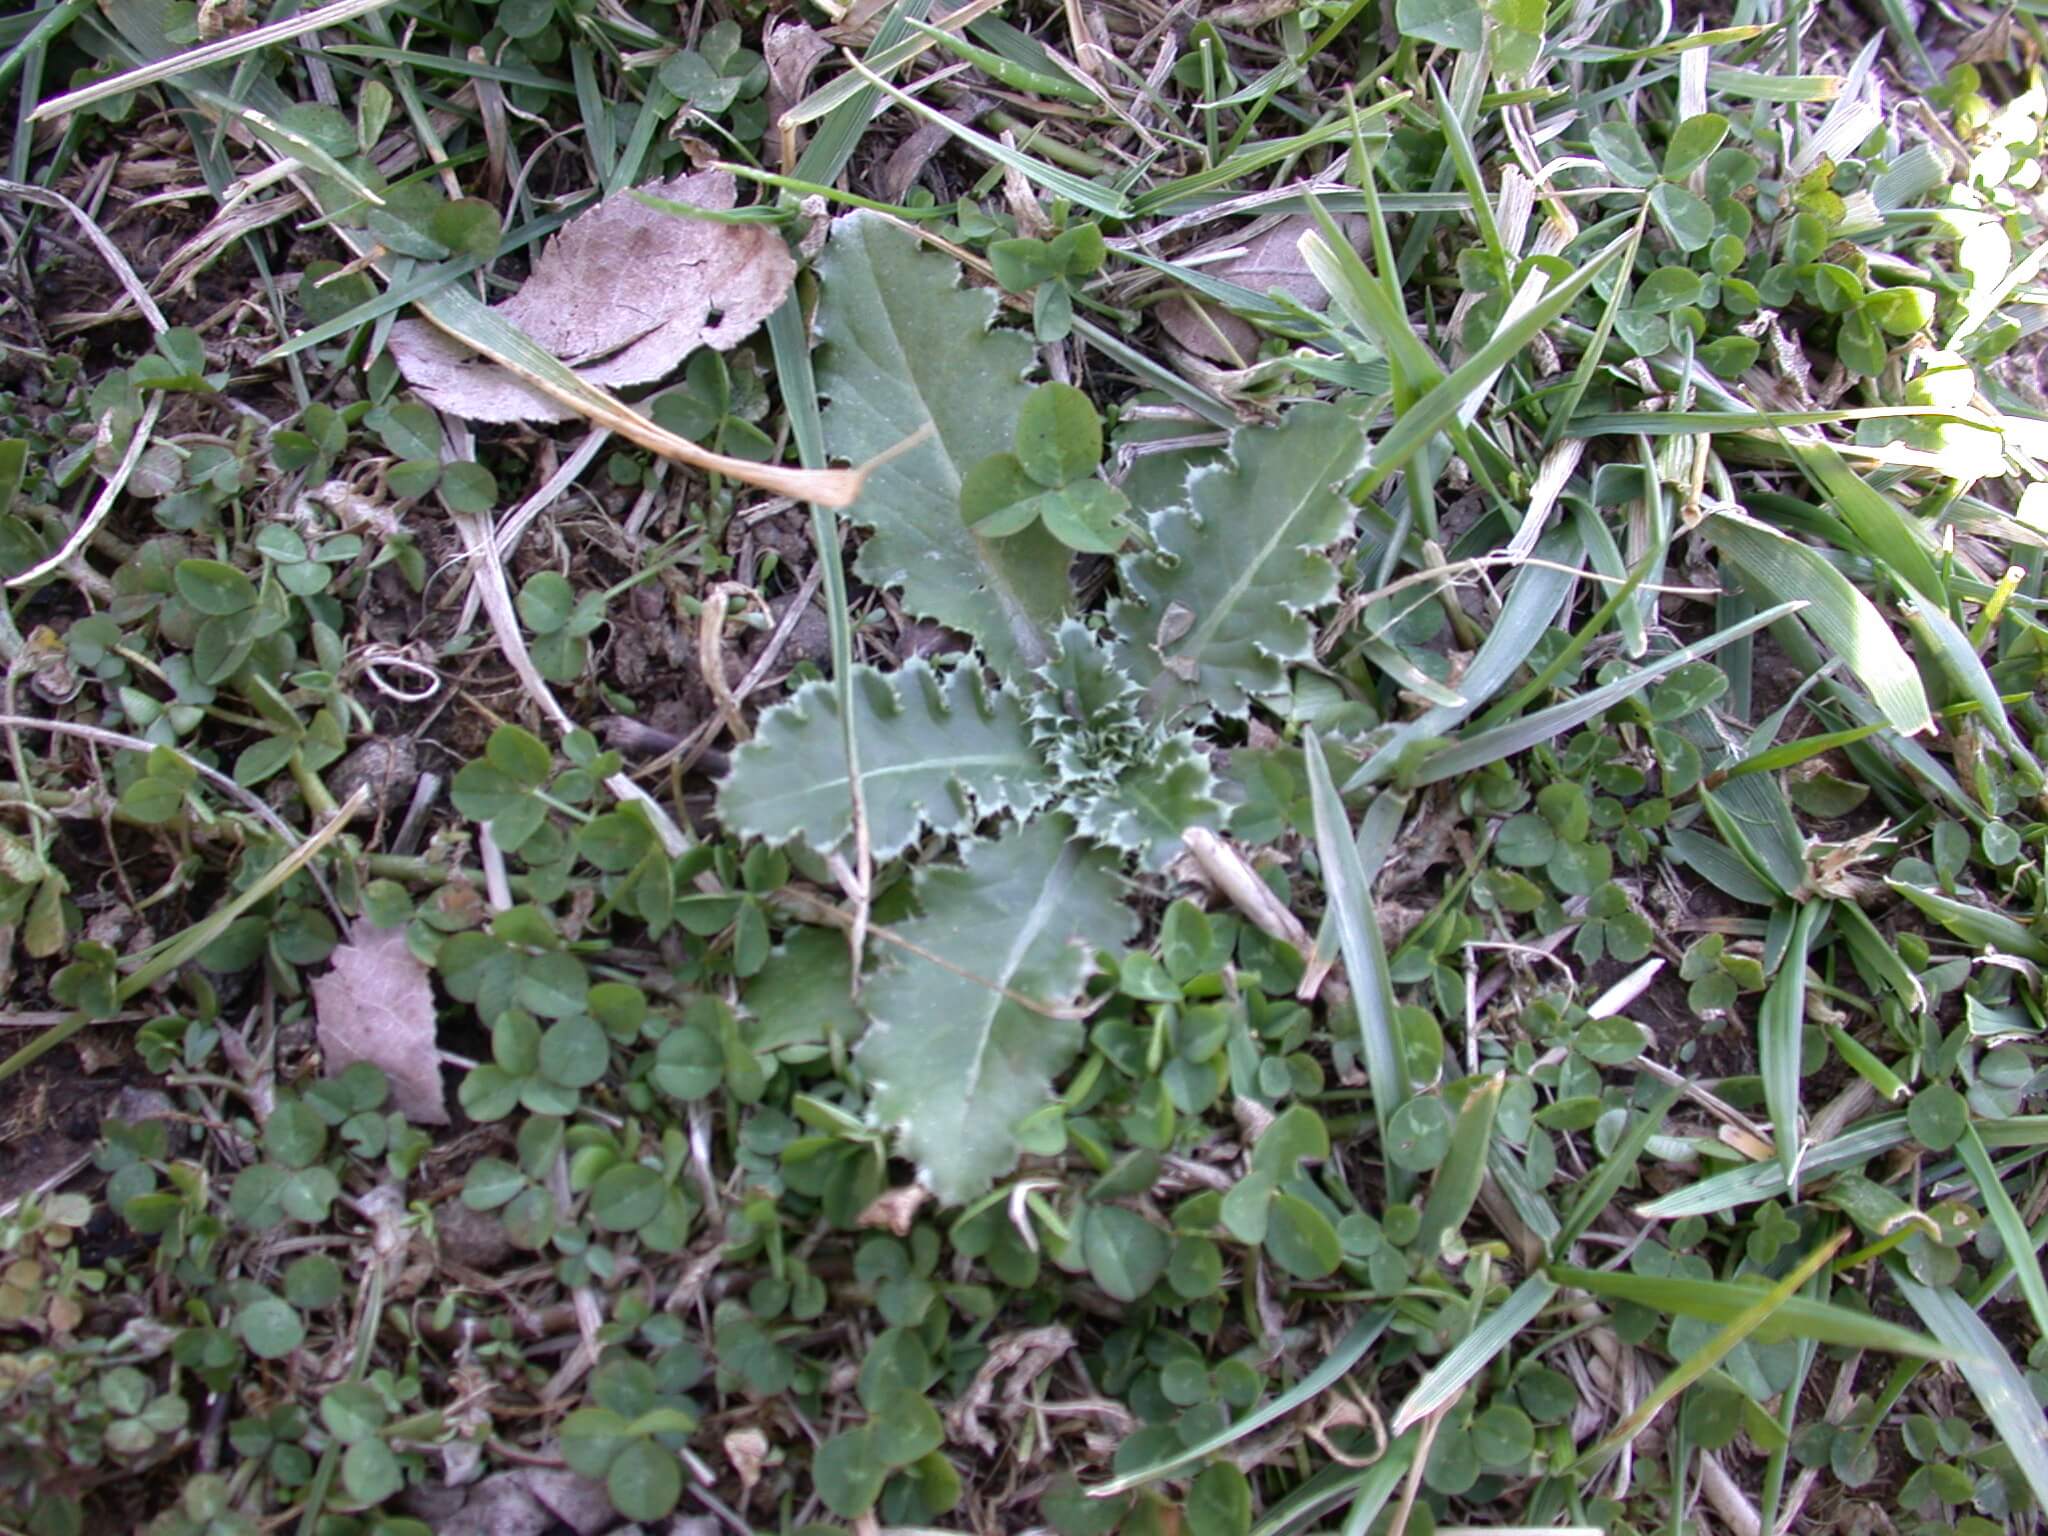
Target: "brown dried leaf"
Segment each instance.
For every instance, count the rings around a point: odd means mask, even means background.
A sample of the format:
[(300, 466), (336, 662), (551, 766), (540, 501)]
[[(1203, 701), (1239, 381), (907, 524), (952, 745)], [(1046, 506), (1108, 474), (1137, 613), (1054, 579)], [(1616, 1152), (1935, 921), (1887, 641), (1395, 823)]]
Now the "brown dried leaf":
[[(1235, 256), (1202, 265), (1205, 272), (1261, 294), (1277, 291), (1311, 309), (1327, 308), (1328, 295), (1310, 271), (1299, 249), (1301, 236), (1319, 227), (1309, 215), (1289, 215), (1254, 227), (1248, 238), (1242, 233), (1201, 246), (1181, 259), (1189, 259), (1232, 248), (1241, 248)], [(1159, 305), (1160, 321), (1178, 344), (1206, 360), (1242, 367), (1254, 360), (1260, 335), (1249, 323), (1212, 302), (1178, 294)], [(1370, 227), (1359, 215), (1342, 215), (1336, 221), (1355, 246)]]
[(858, 1227), (884, 1229), (899, 1237), (907, 1235), (920, 1209), (930, 1199), (931, 1191), (921, 1184), (913, 1184), (886, 1191), (877, 1197), (857, 1216)]
[(359, 919), (351, 928), (350, 941), (333, 951), (332, 969), (312, 982), (317, 1034), (327, 1074), (332, 1075), (361, 1060), (381, 1068), (389, 1081), (394, 1106), (415, 1124), (448, 1124), (439, 1067), (433, 993), (426, 969), (408, 950), (403, 928), (381, 929)]
[[(720, 223), (658, 211), (630, 196), (616, 196), (571, 220), (546, 246), (521, 290), (493, 309), (596, 386), (617, 387), (651, 382), (667, 375), (700, 345), (726, 350), (752, 333), (781, 302), (795, 276), (795, 263), (779, 233), (768, 225)], [(409, 383), (435, 408), (482, 422), (557, 422), (577, 413), (421, 320), (405, 320), (393, 326), (389, 349)], [(736, 186), (730, 173), (705, 171), (638, 189), (652, 196), (717, 212), (734, 207)]]
[(770, 22), (764, 33), (762, 52), (769, 76), (765, 103), (769, 123), (774, 124), (807, 93), (810, 77), (817, 64), (832, 53), (834, 47), (820, 33), (801, 21)]

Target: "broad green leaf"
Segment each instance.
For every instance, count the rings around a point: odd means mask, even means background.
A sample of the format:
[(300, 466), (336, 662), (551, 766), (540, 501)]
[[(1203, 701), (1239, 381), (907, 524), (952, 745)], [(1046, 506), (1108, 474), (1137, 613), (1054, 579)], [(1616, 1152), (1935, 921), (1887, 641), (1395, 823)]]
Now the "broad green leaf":
[(1087, 1210), (1082, 1246), (1091, 1275), (1108, 1295), (1130, 1304), (1145, 1296), (1164, 1273), (1172, 1248), (1167, 1233), (1134, 1211), (1119, 1206), (1105, 1205)]
[(1148, 870), (1161, 870), (1181, 851), (1183, 834), (1191, 827), (1221, 828), (1226, 810), (1218, 798), (1208, 756), (1191, 731), (1169, 735), (1141, 717), (1142, 691), (1084, 624), (1070, 619), (1058, 634), (1058, 659), (1037, 673), (1044, 686), (1031, 697), (1030, 718), (1035, 737), (1058, 783), (1064, 806), (1089, 839), (1139, 854)]
[(1851, 669), (1895, 730), (1909, 736), (1931, 728), (1932, 716), (1917, 668), (1877, 608), (1818, 552), (1760, 522), (1740, 514), (1718, 512), (1702, 520), (1700, 530), (1760, 601), (1806, 600), (1799, 619)]
[[(1546, 1272), (1557, 1285), (1578, 1288), (1600, 1297), (1631, 1302), (1663, 1315), (1693, 1317), (1719, 1325), (1735, 1321), (1769, 1293), (1770, 1287), (1749, 1281), (1694, 1279), (1581, 1269), (1565, 1265), (1550, 1265)], [(1942, 1343), (1859, 1311), (1803, 1297), (1786, 1299), (1751, 1336), (1766, 1344), (1796, 1338), (1933, 1360), (1952, 1359), (1952, 1350)]]
[(825, 289), (818, 311), (818, 391), (828, 402), (822, 421), (830, 455), (858, 463), (899, 447), (921, 431), (926, 438), (873, 469), (846, 516), (874, 530), (858, 557), (857, 570), (870, 584), (900, 588), (908, 609), (976, 637), (998, 673), (1011, 674), (1043, 664), (1050, 656), (1049, 634), (1068, 606), (1070, 552), (1039, 527), (999, 539), (981, 539), (961, 521), (960, 489), (966, 469), (1011, 448), (1014, 426), (1031, 390), (1023, 378), (1034, 362), (1031, 341), (1022, 331), (990, 329), (998, 300), (991, 290), (960, 287), (958, 267), (892, 222), (858, 212), (837, 221), (818, 267)]
[(1424, 42), (1464, 51), (1477, 50), (1485, 41), (1485, 13), (1479, 0), (1397, 0), (1395, 14), (1396, 24), (1402, 35)]
[(1674, 129), (1667, 147), (1662, 167), (1662, 176), (1675, 180), (1683, 179), (1712, 156), (1728, 135), (1730, 125), (1727, 118), (1718, 113), (1705, 112), (1686, 119)]
[(874, 1113), (901, 1133), (904, 1153), (919, 1163), (936, 1195), (951, 1203), (974, 1198), (1016, 1162), (1018, 1123), (1046, 1102), (1053, 1078), (1071, 1062), (1082, 1041), (1081, 1024), (1031, 1008), (1065, 1009), (1085, 980), (1093, 947), (1117, 945), (1132, 929), (1114, 854), (1073, 841), (1070, 821), (1050, 814), (988, 842), (967, 845), (961, 865), (926, 867), (916, 880), (922, 915), (895, 926), (894, 933), (915, 946), (867, 983), (861, 1002), (873, 1021), (857, 1054), (873, 1086)]
[(1659, 169), (1634, 124), (1624, 121), (1600, 123), (1592, 129), (1589, 137), (1592, 150), (1616, 181), (1630, 188), (1647, 189), (1657, 184)]
[(1263, 1252), (1283, 1271), (1302, 1280), (1319, 1280), (1335, 1272), (1342, 1260), (1342, 1249), (1335, 1228), (1317, 1207), (1296, 1194), (1282, 1191), (1274, 1195), (1267, 1214), (1267, 1227), (1262, 1242)]
[(630, 1520), (649, 1523), (663, 1520), (676, 1509), (682, 1490), (682, 1463), (674, 1452), (650, 1439), (636, 1439), (627, 1442), (606, 1470), (606, 1491), (615, 1509)]
[[(928, 828), (949, 834), (968, 831), (983, 817), (1001, 813), (1029, 814), (1049, 793), (1049, 777), (1026, 722), (1023, 704), (1012, 690), (988, 690), (973, 664), (942, 673), (917, 659), (892, 674), (858, 664), (852, 680), (869, 845), (875, 858), (893, 858)], [(832, 683), (812, 682), (762, 717), (755, 738), (737, 751), (718, 798), (719, 815), (735, 833), (779, 844), (799, 838), (820, 854), (835, 851), (852, 832), (852, 806), (837, 693)]]
[(1689, 252), (1703, 248), (1713, 239), (1716, 223), (1712, 210), (1700, 197), (1675, 182), (1661, 181), (1651, 190), (1649, 201), (1660, 227), (1679, 249)]
[(1366, 461), (1365, 424), (1337, 406), (1298, 406), (1276, 428), (1247, 428), (1234, 435), (1229, 462), (1195, 470), (1187, 480), (1185, 505), (1146, 509), (1159, 550), (1126, 557), (1121, 567), (1128, 596), (1110, 605), (1122, 663), (1149, 692), (1149, 713), (1170, 720), (1186, 710), (1212, 708), (1225, 715), (1243, 716), (1255, 698), (1284, 687), (1287, 663), (1310, 660), (1312, 632), (1306, 613), (1333, 600), (1337, 587), (1336, 570), (1320, 551), (1348, 534), (1354, 512), (1344, 488)]
[(1093, 473), (1102, 459), (1103, 439), (1100, 417), (1086, 394), (1073, 386), (1056, 382), (1042, 385), (1030, 393), (1018, 417), (1015, 432), (1015, 455), (1027, 474), (1039, 485), (1053, 489)]

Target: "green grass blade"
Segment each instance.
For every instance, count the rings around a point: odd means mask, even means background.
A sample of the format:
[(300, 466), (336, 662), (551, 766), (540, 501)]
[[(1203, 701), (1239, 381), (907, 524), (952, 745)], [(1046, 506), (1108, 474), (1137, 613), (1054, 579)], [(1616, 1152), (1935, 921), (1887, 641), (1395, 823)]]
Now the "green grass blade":
[(1925, 654), (1931, 656), (1939, 669), (1965, 698), (1977, 705), (1996, 738), (2014, 760), (2035, 773), (2039, 767), (2014, 730), (1999, 692), (1978, 652), (1962, 629), (1942, 609), (1910, 592), (1899, 593), (1899, 611)]
[(2048, 1337), (2048, 1289), (2034, 1241), (2019, 1210), (2014, 1205), (1974, 1124), (1967, 1127), (1955, 1150), (1976, 1183), (1988, 1216), (1997, 1230), (2022, 1293), (2042, 1334)]
[(1502, 1305), (1486, 1316), (1474, 1330), (1432, 1367), (1401, 1404), (1390, 1423), (1389, 1434), (1398, 1435), (1456, 1399), (1465, 1386), (1507, 1348), (1556, 1293), (1557, 1282), (1539, 1272), (1525, 1278)]
[(853, 67), (872, 88), (942, 130), (988, 160), (1016, 171), (1051, 194), (1108, 217), (1123, 218), (1130, 212), (1125, 198), (1119, 193), (1067, 171), (1049, 165), (961, 123), (888, 82), (864, 64), (855, 62)]
[[(1351, 985), (1371, 1089), (1374, 1113), (1383, 1146), (1388, 1138), (1388, 1121), (1410, 1093), (1395, 1020), (1395, 1006), (1386, 954), (1377, 921), (1369, 881), (1361, 863), (1351, 827), (1314, 730), (1304, 733), (1317, 845), (1329, 910), (1335, 914), (1339, 943)], [(1405, 1174), (1389, 1165), (1390, 1187), (1406, 1187)]]
[(1828, 915), (1830, 903), (1810, 899), (1798, 909), (1790, 943), (1758, 1011), (1758, 1054), (1767, 1111), (1771, 1118), (1777, 1154), (1789, 1190), (1797, 1192), (1802, 1140), (1800, 1089), (1801, 1042), (1805, 1019), (1806, 966), (1809, 950)]
[(1731, 627), (1587, 693), (1452, 744), (1423, 760), (1412, 776), (1412, 784), (1421, 786), (1457, 777), (1551, 739), (1606, 711), (1669, 673), (1714, 652), (1735, 639), (1800, 610), (1801, 603), (1781, 603)]
[(1380, 781), (1392, 772), (1411, 743), (1437, 740), (1484, 706), (1515, 674), (1553, 624), (1578, 577), (1572, 568), (1583, 555), (1583, 547), (1572, 533), (1560, 530), (1546, 537), (1536, 553), (1553, 564), (1527, 567), (1518, 575), (1500, 612), (1458, 683), (1466, 703), (1459, 707), (1437, 706), (1395, 726), (1343, 787), (1348, 794)]
[[(1721, 1173), (1637, 1207), (1637, 1214), (1656, 1220), (1676, 1221), (1692, 1215), (1710, 1216), (1783, 1195), (1787, 1188), (1782, 1167), (1774, 1159)], [(1869, 1120), (1812, 1149), (1805, 1162), (1805, 1174), (1812, 1179), (1841, 1168), (1856, 1168), (1911, 1139), (1911, 1134), (1902, 1113)]]
[(2048, 942), (2040, 938), (2032, 928), (2002, 913), (1956, 899), (1932, 889), (1890, 879), (1889, 885), (1927, 916), (1974, 948), (1992, 950), (2048, 966)]
[(1704, 519), (1699, 528), (1757, 598), (1778, 601), (1794, 596), (1808, 600), (1800, 619), (1823, 644), (1844, 660), (1895, 730), (1908, 737), (1931, 728), (1932, 716), (1917, 667), (1875, 606), (1818, 552), (1757, 520), (1723, 512)]
[(2027, 1381), (1993, 1330), (1985, 1324), (1965, 1298), (1953, 1291), (1924, 1286), (1913, 1280), (1900, 1263), (1890, 1265), (1894, 1282), (1932, 1335), (1948, 1349), (2029, 1485), (2037, 1508), (2048, 1508), (2048, 1422)]
[(1607, 1208), (1624, 1180), (1632, 1173), (1651, 1137), (1657, 1134), (1669, 1112), (1683, 1092), (1682, 1087), (1668, 1085), (1632, 1119), (1610, 1155), (1579, 1190), (1548, 1247), (1552, 1256), (1562, 1258), (1598, 1215)]
[[(1666, 1316), (1683, 1316), (1723, 1325), (1739, 1320), (1771, 1293), (1772, 1287), (1753, 1281), (1696, 1279), (1591, 1270), (1552, 1264), (1546, 1271), (1559, 1286), (1581, 1289), (1604, 1299), (1630, 1302)], [(1809, 1339), (1822, 1344), (1874, 1350), (1928, 1360), (1948, 1360), (1954, 1353), (1946, 1344), (1858, 1310), (1805, 1298), (1788, 1298), (1751, 1330), (1761, 1343), (1773, 1343), (1788, 1339)]]
[(1372, 460), (1354, 494), (1364, 497), (1404, 466), (1420, 449), (1458, 419), (1460, 411), (1477, 391), (1490, 386), (1499, 371), (1524, 350), (1534, 338), (1572, 306), (1587, 288), (1621, 259), (1632, 245), (1628, 236), (1610, 243), (1569, 277), (1554, 286), (1514, 322), (1499, 329), (1474, 354), (1400, 416), (1374, 449)]
[(1443, 1238), (1460, 1230), (1476, 1199), (1485, 1174), (1495, 1118), (1506, 1078), (1496, 1071), (1470, 1090), (1455, 1119), (1449, 1153), (1436, 1171), (1411, 1252), (1431, 1257), (1439, 1251)]
[(1728, 1322), (1704, 1347), (1677, 1366), (1598, 1446), (1578, 1459), (1576, 1466), (1603, 1459), (1637, 1436), (1665, 1405), (1717, 1365), (1739, 1344), (1760, 1330), (1794, 1300), (1794, 1293), (1816, 1273), (1852, 1234), (1847, 1227), (1810, 1254), (1783, 1279), (1759, 1295)]
[(1863, 544), (1863, 551), (1883, 563), (1936, 605), (1946, 605), (1947, 592), (1936, 565), (1932, 538), (1893, 502), (1856, 473), (1832, 444), (1824, 441), (1791, 445), (1793, 455), (1817, 486), (1825, 491), (1832, 506)]
[(1174, 1453), (1087, 1490), (1091, 1497), (1105, 1498), (1143, 1486), (1199, 1462), (1299, 1409), (1340, 1381), (1381, 1337), (1393, 1316), (1391, 1309), (1379, 1308), (1364, 1314), (1321, 1363), (1292, 1387), (1227, 1426)]

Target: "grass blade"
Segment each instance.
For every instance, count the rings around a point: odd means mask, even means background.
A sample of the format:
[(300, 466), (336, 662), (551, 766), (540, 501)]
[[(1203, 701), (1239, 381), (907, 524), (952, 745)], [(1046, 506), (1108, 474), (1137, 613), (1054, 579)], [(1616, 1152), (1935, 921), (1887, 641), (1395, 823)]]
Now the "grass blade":
[(1549, 1246), (1552, 1256), (1562, 1257), (1610, 1202), (1623, 1181), (1633, 1169), (1652, 1136), (1656, 1134), (1683, 1091), (1680, 1086), (1668, 1086), (1630, 1122), (1613, 1152), (1580, 1189)]
[(1506, 1077), (1497, 1071), (1470, 1090), (1456, 1117), (1449, 1153), (1436, 1172), (1411, 1251), (1430, 1257), (1439, 1251), (1443, 1237), (1460, 1230), (1475, 1201), (1485, 1174), (1495, 1118)]
[[(1370, 886), (1354, 840), (1353, 832), (1314, 730), (1305, 732), (1307, 770), (1310, 783), (1316, 838), (1330, 912), (1335, 914), (1339, 944), (1350, 980), (1372, 1094), (1373, 1110), (1383, 1146), (1387, 1142), (1389, 1119), (1409, 1097), (1409, 1087), (1395, 1023), (1395, 1007), (1387, 959), (1374, 908)], [(1406, 1175), (1389, 1165), (1389, 1183), (1406, 1189)]]
[(1788, 1190), (1797, 1192), (1802, 1140), (1800, 1092), (1801, 1037), (1805, 1018), (1806, 964), (1810, 947), (1827, 918), (1831, 903), (1814, 899), (1803, 904), (1796, 915), (1790, 943), (1758, 1012), (1758, 1054), (1767, 1111), (1771, 1118), (1779, 1165), (1783, 1169)]
[(1998, 1338), (1965, 1299), (1954, 1291), (1924, 1286), (1913, 1280), (1896, 1261), (1890, 1267), (1895, 1284), (1930, 1332), (1949, 1351), (2029, 1484), (2037, 1507), (2048, 1508), (2048, 1420), (2024, 1377)]
[(1305, 1405), (1342, 1379), (1378, 1340), (1393, 1317), (1390, 1309), (1382, 1308), (1366, 1313), (1317, 1367), (1289, 1389), (1234, 1422), (1175, 1453), (1088, 1490), (1090, 1497), (1105, 1498), (1140, 1487), (1201, 1461)]
[(1936, 567), (1931, 538), (1895, 504), (1854, 471), (1833, 444), (1820, 440), (1791, 446), (1793, 455), (1816, 485), (1826, 492), (1829, 502), (1862, 543), (1864, 552), (1879, 560), (1936, 606), (1946, 606), (1947, 590)]
[(1780, 600), (1797, 595), (1809, 604), (1799, 616), (1820, 641), (1843, 659), (1868, 691), (1893, 728), (1908, 737), (1931, 728), (1933, 719), (1917, 668), (1876, 607), (1818, 552), (1756, 520), (1722, 511), (1701, 521), (1700, 529), (1759, 599)]
[(2012, 955), (2039, 964), (2048, 964), (2048, 944), (2028, 925), (1988, 908), (1955, 899), (1932, 889), (1890, 879), (1887, 883), (1914, 906), (1971, 947)]
[(1553, 1297), (1559, 1285), (1548, 1276), (1539, 1272), (1526, 1278), (1499, 1308), (1491, 1313), (1428, 1372), (1401, 1404), (1389, 1425), (1389, 1433), (1396, 1436), (1456, 1399), (1465, 1386), (1499, 1355)]
[(2019, 1285), (2039, 1329), (2048, 1335), (2048, 1282), (2044, 1277), (2036, 1245), (2019, 1210), (2015, 1207), (1975, 1126), (1969, 1125), (1955, 1150), (1977, 1186), (1987, 1213), (1998, 1232)]
[(191, 71), (237, 58), (279, 42), (285, 42), (381, 8), (393, 0), (334, 0), (330, 5), (289, 15), (280, 20), (237, 35), (231, 35), (102, 80), (39, 104), (29, 117), (31, 123), (47, 120)]
[(1510, 324), (1502, 327), (1483, 346), (1400, 416), (1375, 447), (1371, 463), (1355, 493), (1362, 497), (1384, 483), (1440, 432), (1453, 423), (1471, 395), (1490, 384), (1494, 377), (1631, 249), (1631, 238), (1623, 237), (1610, 243), (1569, 277), (1556, 285)]
[[(1775, 1161), (1755, 1163), (1704, 1179), (1693, 1185), (1637, 1207), (1638, 1214), (1651, 1219), (1676, 1221), (1692, 1215), (1713, 1215), (1785, 1194), (1787, 1188), (1782, 1168)], [(1805, 1175), (1814, 1178), (1838, 1169), (1859, 1167), (1877, 1156), (1910, 1140), (1910, 1133), (1903, 1114), (1881, 1117), (1864, 1123), (1812, 1149), (1805, 1162)]]
[(1585, 694), (1454, 743), (1424, 759), (1410, 778), (1417, 787), (1468, 773), (1550, 739), (1581, 724), (1646, 688), (1649, 684), (1745, 635), (1801, 610), (1802, 602), (1783, 603)]
[(1344, 787), (1350, 793), (1378, 782), (1392, 772), (1411, 743), (1436, 740), (1468, 719), (1511, 679), (1550, 628), (1577, 578), (1576, 570), (1556, 568), (1576, 566), (1583, 548), (1572, 534), (1558, 531), (1547, 538), (1537, 553), (1555, 565), (1527, 566), (1517, 578), (1498, 616), (1458, 683), (1466, 701), (1462, 707), (1438, 706), (1396, 726)]
[(1601, 1460), (1632, 1440), (1669, 1402), (1713, 1368), (1740, 1343), (1760, 1330), (1794, 1300), (1794, 1293), (1810, 1279), (1853, 1234), (1846, 1227), (1804, 1259), (1793, 1271), (1744, 1307), (1701, 1350), (1677, 1366), (1598, 1446), (1580, 1458), (1577, 1464)]
[[(1553, 1265), (1546, 1271), (1559, 1285), (1577, 1288), (1607, 1299), (1628, 1301), (1668, 1316), (1688, 1316), (1719, 1324), (1731, 1323), (1751, 1311), (1773, 1289), (1757, 1282), (1656, 1277)], [(1795, 1338), (1935, 1360), (1950, 1359), (1952, 1352), (1946, 1345), (1860, 1311), (1790, 1295), (1751, 1330), (1761, 1343), (1772, 1343)]]

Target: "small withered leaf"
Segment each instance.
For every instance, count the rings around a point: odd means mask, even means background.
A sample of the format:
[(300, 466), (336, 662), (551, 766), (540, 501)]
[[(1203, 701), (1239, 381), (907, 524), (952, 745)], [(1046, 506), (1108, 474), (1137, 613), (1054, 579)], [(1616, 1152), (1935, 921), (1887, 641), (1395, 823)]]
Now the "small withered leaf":
[(355, 1062), (369, 1062), (382, 1070), (390, 1086), (393, 1106), (415, 1124), (436, 1125), (449, 1123), (440, 1074), (433, 990), (425, 967), (410, 953), (403, 928), (379, 928), (359, 919), (351, 928), (349, 941), (333, 951), (330, 971), (311, 982), (318, 1040), (326, 1074), (333, 1077)]
[[(773, 226), (697, 219), (651, 207), (633, 195), (609, 197), (568, 223), (545, 247), (524, 286), (493, 310), (595, 385), (613, 388), (661, 380), (701, 345), (724, 351), (749, 336), (781, 302), (795, 276), (796, 262)], [(481, 422), (556, 422), (576, 413), (420, 319), (394, 325), (389, 347), (408, 383), (435, 408)], [(637, 189), (645, 195), (712, 211), (734, 207), (736, 183), (728, 172), (704, 171)]]

